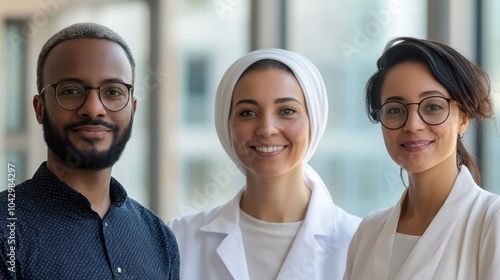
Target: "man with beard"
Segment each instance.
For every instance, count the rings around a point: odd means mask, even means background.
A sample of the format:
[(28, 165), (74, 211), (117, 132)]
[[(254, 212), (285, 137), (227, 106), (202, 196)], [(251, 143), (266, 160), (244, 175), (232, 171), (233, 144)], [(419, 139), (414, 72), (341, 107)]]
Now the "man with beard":
[[(119, 182), (111, 177), (112, 167), (119, 158), (130, 136), (137, 101), (133, 95), (134, 70), (135, 64), (129, 48), (120, 36), (106, 27), (91, 23), (83, 23), (70, 26), (58, 32), (44, 45), (38, 58), (37, 75), (37, 84), (39, 95), (34, 96), (33, 105), (37, 120), (43, 126), (44, 138), (48, 147), (47, 161), (42, 164), (31, 179), (20, 184), (11, 190), (0, 194), (2, 222), (9, 225), (0, 227), (0, 279), (178, 279), (179, 263), (178, 248), (173, 234), (157, 216), (129, 197)], [(15, 197), (15, 208), (8, 209), (7, 204)]]

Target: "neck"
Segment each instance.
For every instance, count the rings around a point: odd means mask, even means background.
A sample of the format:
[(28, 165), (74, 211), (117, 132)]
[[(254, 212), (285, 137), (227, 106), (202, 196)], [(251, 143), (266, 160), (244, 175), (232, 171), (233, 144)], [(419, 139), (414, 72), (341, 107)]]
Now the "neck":
[(456, 162), (451, 164), (444, 162), (439, 165), (431, 169), (421, 172), (408, 174), (409, 182), (408, 193), (402, 205), (400, 220), (398, 227), (398, 232), (419, 235), (423, 234), (443, 205), (452, 189), (459, 172), (456, 166)]
[(109, 193), (111, 175), (112, 167), (100, 170), (89, 170), (71, 167), (64, 161), (49, 152), (47, 163), (47, 168), (57, 177), (62, 181), (76, 190), (87, 198), (91, 204), (91, 208), (102, 218), (107, 212), (111, 204), (110, 194)]
[(260, 220), (268, 222), (294, 222), (304, 220), (311, 194), (310, 190), (306, 187), (301, 172), (296, 172), (292, 175), (269, 178), (265, 178), (247, 175), (247, 185), (242, 197), (240, 204), (241, 210), (253, 217)]

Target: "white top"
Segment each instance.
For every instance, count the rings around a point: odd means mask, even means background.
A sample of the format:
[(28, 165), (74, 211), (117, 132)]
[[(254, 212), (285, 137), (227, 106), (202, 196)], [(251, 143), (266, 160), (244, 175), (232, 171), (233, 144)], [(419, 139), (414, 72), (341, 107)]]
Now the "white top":
[(392, 252), (391, 260), (387, 279), (395, 279), (398, 273), (403, 266), (408, 257), (420, 238), (420, 236), (409, 235), (405, 234), (398, 233), (396, 232), (393, 245)]
[[(180, 280), (187, 280), (199, 279), (208, 280), (250, 280), (246, 258), (240, 220), (240, 205), (243, 190), (225, 205), (193, 215), (182, 218), (173, 219), (168, 224), (174, 233), (178, 243), (180, 255)], [(280, 280), (303, 279), (314, 280), (326, 279), (331, 280), (342, 279), (346, 264), (347, 247), (360, 221), (358, 217), (349, 214), (334, 204), (329, 196), (319, 185), (313, 183), (306, 186), (312, 191), (305, 218), (275, 279)]]
[[(496, 280), (500, 279), (500, 196), (487, 192), (476, 185), (468, 169), (461, 165), (461, 170), (452, 189), (443, 205), (415, 246), (394, 279), (415, 280), (449, 280)], [(349, 248), (345, 279), (363, 280), (368, 279), (387, 279), (392, 253), (392, 248), (401, 211), (401, 206), (406, 194), (406, 190), (398, 203), (393, 207), (372, 212), (365, 217), (353, 238)]]
[(260, 280), (272, 280), (276, 279), (282, 265), (291, 247), (297, 233), (302, 225), (302, 221), (290, 223), (274, 223), (262, 221), (255, 218), (240, 210), (240, 224), (250, 280), (251, 279)]

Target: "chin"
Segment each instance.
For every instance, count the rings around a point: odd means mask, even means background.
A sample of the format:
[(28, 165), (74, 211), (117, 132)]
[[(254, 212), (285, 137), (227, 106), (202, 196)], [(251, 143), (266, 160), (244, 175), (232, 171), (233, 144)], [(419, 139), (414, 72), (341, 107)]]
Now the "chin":
[(416, 174), (424, 172), (432, 168), (432, 166), (425, 165), (410, 165), (406, 164), (404, 165), (400, 165), (407, 173), (412, 174)]
[(256, 176), (262, 178), (274, 178), (282, 176), (287, 173), (280, 170), (275, 170), (267, 168), (263, 168), (265, 169), (257, 170), (253, 170), (252, 173)]

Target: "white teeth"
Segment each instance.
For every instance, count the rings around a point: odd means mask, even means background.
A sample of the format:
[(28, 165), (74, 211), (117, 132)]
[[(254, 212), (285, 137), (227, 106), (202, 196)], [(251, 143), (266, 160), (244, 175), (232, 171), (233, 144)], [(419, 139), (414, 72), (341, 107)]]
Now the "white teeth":
[(279, 146), (263, 147), (257, 146), (255, 147), (256, 151), (260, 152), (264, 152), (266, 153), (279, 151), (284, 149), (285, 146)]
[(410, 147), (418, 147), (423, 146), (429, 144), (427, 143), (421, 143), (417, 144), (405, 144), (405, 146)]

